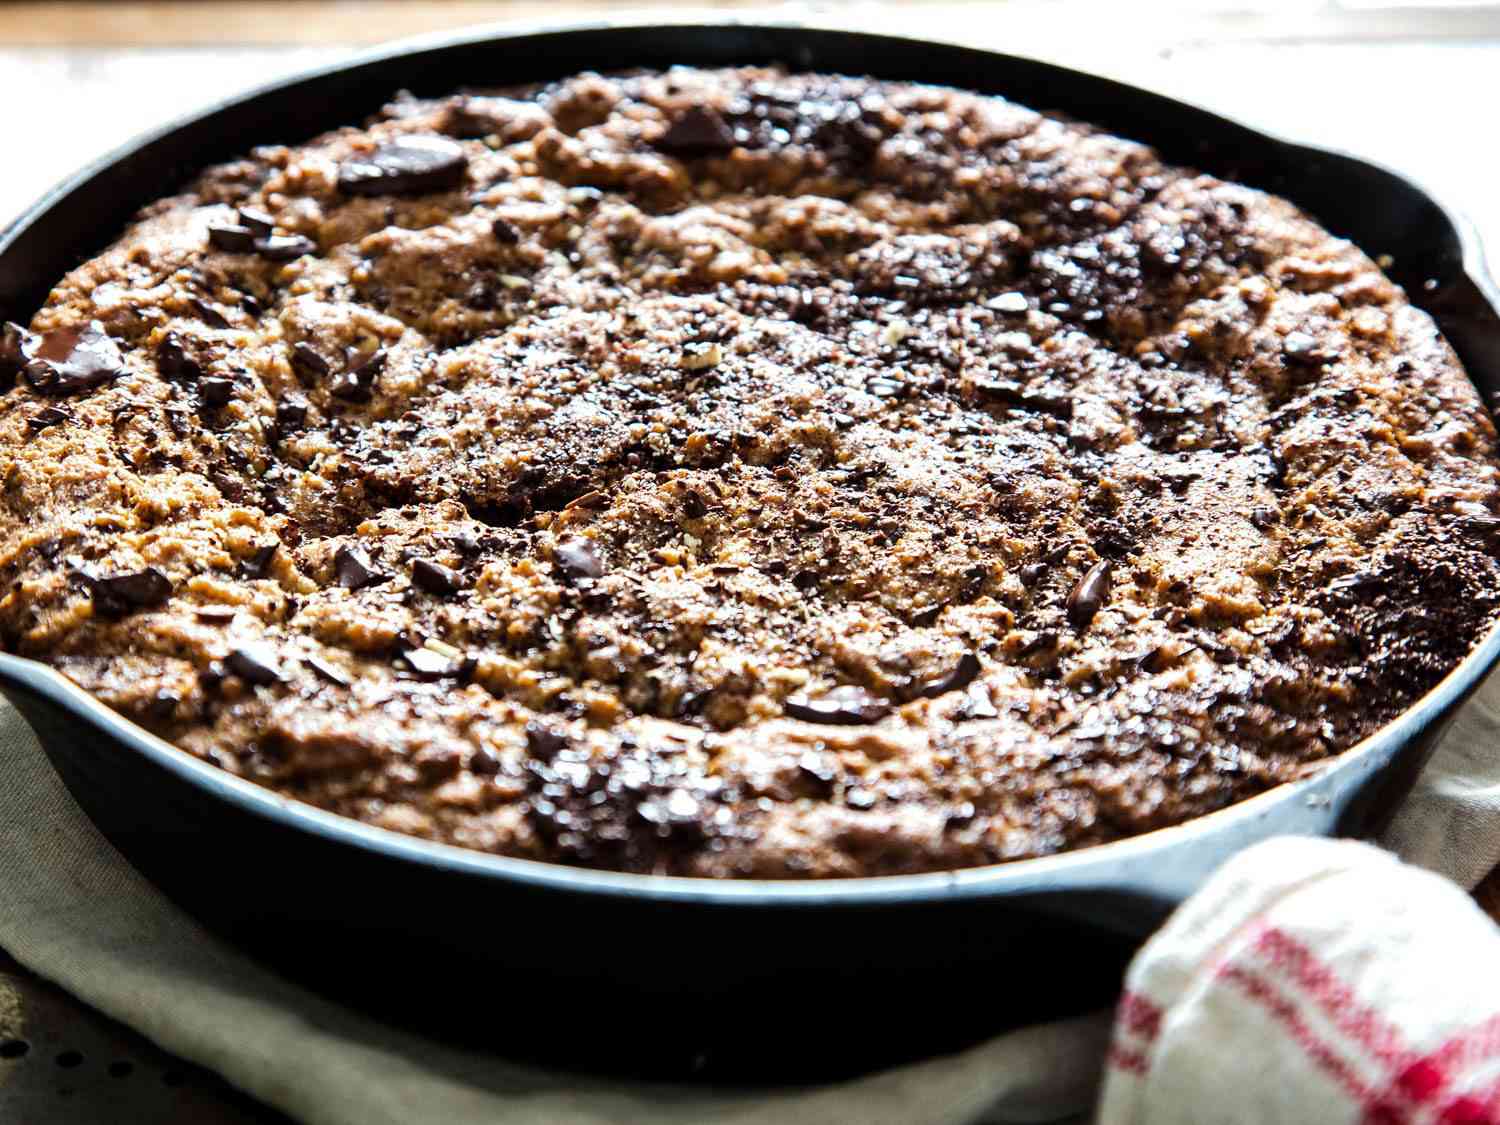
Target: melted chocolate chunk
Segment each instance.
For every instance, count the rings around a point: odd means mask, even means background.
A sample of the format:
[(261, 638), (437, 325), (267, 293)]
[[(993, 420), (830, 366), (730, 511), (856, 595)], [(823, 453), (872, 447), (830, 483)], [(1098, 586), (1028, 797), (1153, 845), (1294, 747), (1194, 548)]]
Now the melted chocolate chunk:
[(266, 686), (280, 682), (284, 679), (273, 650), (264, 644), (250, 643), (233, 649), (225, 658), (224, 663), (228, 671), (253, 685)]
[(450, 596), (462, 588), (462, 582), (458, 574), (448, 568), (427, 559), (418, 559), (413, 563), (411, 575), (413, 583), (421, 589), (436, 596)]
[(218, 308), (210, 302), (202, 298), (194, 297), (189, 299), (189, 303), (202, 320), (212, 328), (223, 329), (230, 327), (229, 322)]
[(504, 245), (514, 245), (520, 242), (520, 232), (513, 224), (503, 218), (498, 217), (493, 220), (491, 230), (496, 241)]
[(73, 420), (74, 416), (64, 408), (55, 406), (49, 406), (41, 409), (27, 419), (27, 426), (34, 432), (40, 432), (52, 426)]
[(562, 539), (557, 545), (554, 552), (555, 563), (566, 580), (575, 582), (586, 579), (597, 579), (605, 573), (605, 566), (592, 541), (579, 535)]
[(367, 155), (347, 160), (339, 167), (339, 188), (348, 194), (372, 196), (385, 195), (420, 194), (453, 189), (463, 184), (467, 168), (467, 158), (461, 145), (443, 137), (414, 135), (383, 144)]
[(23, 369), (24, 377), (37, 393), (53, 397), (64, 397), (89, 391), (113, 380), (123, 373), (123, 359), (117, 346), (98, 321), (90, 321), (86, 326), (57, 329), (39, 338)]
[(1100, 561), (1092, 566), (1079, 581), (1067, 599), (1066, 606), (1069, 622), (1078, 633), (1085, 631), (1108, 599), (1112, 583), (1112, 570), (1109, 561)]
[(972, 653), (964, 653), (951, 671), (924, 684), (919, 690), (918, 694), (923, 697), (932, 698), (967, 687), (977, 676), (981, 669), (980, 660)]
[(339, 548), (335, 555), (335, 570), (338, 584), (346, 589), (357, 590), (390, 581), (391, 575), (378, 571), (368, 555), (356, 547), (344, 546)]
[(732, 151), (736, 144), (733, 130), (716, 110), (695, 105), (684, 112), (653, 143), (653, 147), (662, 152), (681, 157), (689, 157), (722, 154)]
[(862, 725), (875, 723), (890, 714), (892, 706), (889, 701), (871, 694), (861, 687), (844, 684), (817, 698), (800, 694), (789, 697), (784, 701), (784, 710), (789, 716), (806, 722), (830, 725)]
[(342, 374), (331, 386), (330, 393), (334, 396), (347, 401), (363, 403), (372, 400), (378, 377), (386, 365), (387, 353), (381, 348)]

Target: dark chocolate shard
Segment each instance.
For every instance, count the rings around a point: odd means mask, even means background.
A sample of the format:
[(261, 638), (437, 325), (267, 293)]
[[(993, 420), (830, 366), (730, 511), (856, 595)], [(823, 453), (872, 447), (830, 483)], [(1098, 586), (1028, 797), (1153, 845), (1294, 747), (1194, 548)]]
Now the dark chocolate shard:
[(241, 565), (241, 573), (245, 578), (256, 580), (265, 578), (269, 571), (270, 566), (279, 549), (279, 543), (274, 541), (258, 547)]
[(339, 168), (339, 187), (347, 194), (366, 196), (420, 194), (457, 188), (463, 183), (467, 169), (467, 157), (462, 146), (448, 138), (412, 134), (379, 146), (369, 154), (344, 161)]
[(555, 548), (554, 557), (557, 567), (567, 581), (574, 582), (585, 579), (597, 579), (605, 573), (605, 566), (592, 541), (582, 536), (571, 536), (560, 541)]
[(462, 581), (457, 573), (446, 567), (427, 559), (418, 559), (413, 563), (411, 575), (414, 585), (427, 592), (437, 596), (448, 596), (457, 592), (462, 586)]
[(225, 318), (221, 310), (211, 302), (199, 297), (193, 297), (188, 300), (190, 305), (203, 321), (212, 328), (223, 329), (230, 327), (229, 321)]
[(305, 426), (308, 412), (308, 404), (303, 400), (288, 398), (277, 403), (274, 422), (269, 433), (268, 438), (273, 445), (278, 444), (289, 434), (302, 430)]
[(706, 107), (694, 106), (684, 112), (653, 142), (653, 147), (662, 152), (681, 157), (702, 156), (727, 153), (735, 147), (736, 141), (732, 129), (718, 112)]
[(833, 689), (824, 695), (813, 697), (800, 694), (789, 697), (784, 701), (784, 710), (789, 716), (807, 722), (831, 725), (862, 725), (875, 723), (889, 714), (893, 708), (890, 702), (854, 685), (845, 685)]
[(270, 236), (254, 239), (253, 248), (257, 254), (268, 261), (279, 262), (290, 261), (302, 256), (316, 253), (318, 249), (317, 244), (304, 236)]
[(211, 377), (202, 379), (199, 383), (198, 387), (202, 402), (207, 407), (217, 409), (226, 405), (232, 400), (234, 392), (234, 384), (233, 380), (221, 377)]
[(549, 762), (570, 745), (570, 740), (567, 734), (534, 719), (527, 722), (525, 729), (528, 751), (534, 758), (544, 762)]
[(264, 644), (248, 643), (232, 650), (225, 658), (224, 663), (227, 670), (249, 683), (258, 686), (266, 686), (283, 681), (284, 677), (273, 650)]
[(1064, 419), (1071, 419), (1073, 412), (1073, 401), (1064, 396), (1031, 391), (1014, 382), (998, 379), (976, 379), (973, 385), (979, 397), (987, 401), (1048, 414)]
[(1085, 631), (1109, 597), (1112, 583), (1112, 568), (1108, 561), (1101, 560), (1086, 572), (1071, 592), (1066, 603), (1067, 614), (1070, 623), (1077, 632)]
[(155, 353), (158, 372), (167, 380), (181, 382), (195, 382), (203, 377), (204, 370), (200, 363), (187, 352), (180, 337), (175, 333), (168, 332), (158, 344)]
[(385, 367), (387, 356), (385, 349), (380, 349), (343, 373), (331, 386), (330, 392), (333, 396), (352, 402), (368, 402), (373, 396), (378, 377)]
[(247, 226), (224, 224), (208, 226), (208, 241), (214, 248), (235, 253), (250, 253), (255, 249), (256, 233)]
[(365, 553), (357, 547), (343, 546), (335, 554), (335, 568), (338, 584), (349, 590), (357, 590), (390, 581), (391, 575), (379, 571)]
[(117, 378), (124, 370), (121, 352), (98, 321), (90, 321), (86, 326), (58, 329), (41, 336), (36, 342), (23, 368), (24, 377), (36, 392), (51, 397), (63, 397), (92, 390)]
[(299, 342), (291, 349), (291, 364), (295, 373), (306, 381), (314, 381), (324, 379), (332, 373), (332, 367), (328, 360), (311, 345), (305, 342)]
[(473, 666), (470, 661), (461, 659), (455, 660), (429, 648), (422, 647), (404, 650), (399, 658), (417, 678), (425, 680), (437, 680), (447, 678), (462, 678), (468, 675)]
[(342, 671), (330, 663), (317, 657), (308, 656), (303, 658), (305, 664), (323, 679), (337, 686), (344, 687), (350, 686), (350, 681)]
[(89, 587), (95, 611), (105, 617), (121, 617), (136, 609), (145, 608), (159, 604), (167, 599), (172, 591), (172, 585), (165, 575), (152, 566), (138, 571), (100, 577), (81, 564), (74, 564), (73, 568)]
[(926, 683), (920, 687), (918, 694), (923, 697), (932, 698), (967, 687), (977, 676), (981, 669), (980, 660), (972, 653), (964, 653), (951, 671)]
[(265, 237), (274, 234), (274, 219), (262, 212), (252, 208), (238, 208), (237, 213), (240, 224), (251, 231), (257, 237)]

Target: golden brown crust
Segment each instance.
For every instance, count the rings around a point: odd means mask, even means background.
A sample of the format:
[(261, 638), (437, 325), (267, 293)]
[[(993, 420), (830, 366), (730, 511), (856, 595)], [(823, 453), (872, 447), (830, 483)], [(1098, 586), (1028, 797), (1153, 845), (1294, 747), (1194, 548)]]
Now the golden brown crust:
[(0, 499), (0, 636), (6, 648), (48, 660), (115, 707), (225, 769), (331, 810), (411, 834), (508, 854), (613, 868), (711, 876), (842, 876), (957, 868), (1081, 847), (1183, 821), (1284, 782), (1386, 723), (1456, 663), (1491, 620), (1497, 598), (1495, 433), (1475, 391), (1432, 324), (1364, 255), (1275, 197), (1162, 164), (1150, 149), (992, 99), (936, 88), (755, 70), (678, 70), (431, 101), (397, 100), (374, 122), (208, 171), (189, 191), (155, 205), (115, 246), (63, 279), (31, 326), (0, 340), (6, 466)]

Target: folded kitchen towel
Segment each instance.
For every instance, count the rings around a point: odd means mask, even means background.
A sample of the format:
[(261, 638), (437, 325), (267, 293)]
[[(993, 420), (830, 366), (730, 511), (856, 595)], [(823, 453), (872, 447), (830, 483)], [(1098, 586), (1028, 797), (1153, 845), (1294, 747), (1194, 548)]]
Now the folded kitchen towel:
[[(181, 1056), (217, 1071), (251, 1095), (310, 1125), (468, 1125), (632, 1125), (637, 1122), (800, 1123), (993, 1123), (1079, 1121), (1097, 1104), (1100, 1125), (1188, 1122), (1489, 1122), (1500, 1037), (1500, 984), (1487, 985), (1500, 945), (1493, 926), (1452, 883), (1361, 844), (1308, 840), (1270, 841), (1233, 861), (1141, 951), (1112, 1029), (1109, 1013), (1012, 1032), (964, 1052), (821, 1088), (721, 1091), (579, 1078), (428, 1041), (321, 999), (275, 976), (197, 925), (138, 875), (97, 832), (67, 794), (23, 721), (0, 703), (0, 945), (26, 966)], [(1417, 863), (1472, 884), (1500, 858), (1500, 681), (1492, 681), (1459, 717), (1388, 839)]]

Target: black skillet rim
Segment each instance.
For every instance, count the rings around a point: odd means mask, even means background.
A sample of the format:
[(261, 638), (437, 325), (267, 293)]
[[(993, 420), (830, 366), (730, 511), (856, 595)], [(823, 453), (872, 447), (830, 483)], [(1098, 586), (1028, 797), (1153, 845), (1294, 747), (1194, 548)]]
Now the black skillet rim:
[[(40, 662), (0, 652), (0, 677), (55, 704), (120, 746), (217, 799), (288, 829), (371, 852), (391, 860), (565, 893), (727, 906), (835, 907), (960, 900), (1084, 889), (1124, 889), (1112, 869), (1172, 847), (1189, 847), (1200, 837), (1206, 846), (1237, 822), (1243, 825), (1293, 801), (1318, 802), (1322, 790), (1331, 790), (1363, 771), (1383, 769), (1400, 749), (1436, 723), (1500, 661), (1500, 624), (1498, 620), (1457, 666), (1399, 717), (1334, 758), (1320, 772), (1178, 825), (1071, 852), (953, 871), (822, 880), (726, 880), (613, 872), (484, 853), (410, 837), (318, 809), (226, 773), (140, 727)], [(534, 37), (600, 32), (671, 35), (734, 32), (775, 36), (806, 30), (897, 50), (954, 49), (954, 43), (844, 29), (804, 22), (638, 23), (611, 20), (556, 24), (498, 24), (406, 39), (355, 54), (335, 63), (301, 70), (221, 100), (140, 135), (95, 160), (49, 190), (0, 233), (0, 257), (72, 193), (152, 143), (182, 129), (301, 82), (415, 54)], [(1500, 290), (1487, 271), (1479, 237), (1472, 225), (1411, 175), (1325, 145), (1311, 146), (1162, 94), (1055, 64), (997, 52), (960, 48), (996, 62), (1043, 68), (1063, 80), (1086, 81), (1191, 111), (1223, 127), (1317, 156), (1350, 161), (1403, 182), (1446, 222), (1461, 250), (1461, 271), (1492, 309), (1500, 313)]]

